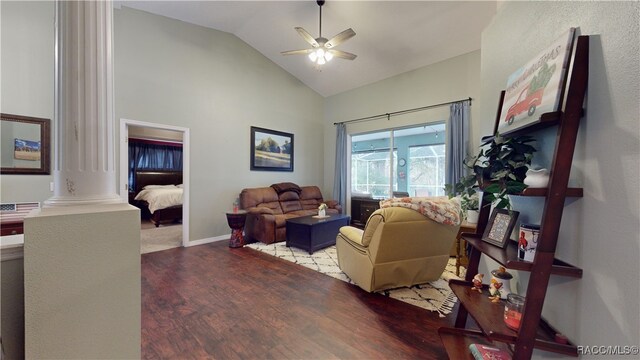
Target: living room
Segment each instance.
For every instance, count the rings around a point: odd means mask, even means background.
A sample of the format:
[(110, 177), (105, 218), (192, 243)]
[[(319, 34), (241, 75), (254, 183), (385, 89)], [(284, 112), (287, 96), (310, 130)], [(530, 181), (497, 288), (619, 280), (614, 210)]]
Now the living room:
[[(242, 189), (288, 181), (303, 185), (318, 185), (327, 199), (331, 197), (334, 179), (335, 129), (333, 122), (470, 97), (474, 99), (471, 109), (471, 149), (479, 147), (481, 136), (492, 133), (499, 92), (504, 89), (508, 75), (572, 26), (591, 38), (589, 83), (585, 115), (581, 125), (571, 181), (585, 190), (584, 198), (566, 203), (557, 251), (561, 258), (584, 269), (583, 280), (551, 279), (543, 314), (576, 343), (584, 345), (639, 345), (638, 256), (640, 251), (638, 203), (639, 124), (638, 105), (638, 3), (603, 3), (543, 2), (520, 3), (502, 2), (488, 26), (482, 32), (480, 49), (380, 81), (326, 97), (317, 93), (234, 35), (124, 7), (114, 10), (115, 123), (124, 118), (190, 128), (190, 174), (189, 241), (228, 239), (230, 231), (224, 216)], [(2, 2), (2, 112), (54, 119), (53, 2), (49, 2)], [(249, 171), (249, 126), (280, 130), (295, 134), (295, 161), (293, 173)], [(2, 175), (2, 202), (44, 201), (51, 197), (50, 184), (53, 176)], [(416, 115), (398, 116), (389, 125), (386, 119), (351, 125), (346, 130), (351, 134), (446, 120), (448, 108)], [(543, 203), (537, 199), (518, 199), (513, 202), (532, 222), (541, 217)], [(548, 163), (555, 134), (544, 132), (539, 155)], [(526, 288), (528, 274), (520, 274), (520, 287)], [(482, 262), (485, 274), (495, 266)], [(3, 261), (3, 295), (6, 267)], [(541, 358), (548, 353), (534, 353)]]

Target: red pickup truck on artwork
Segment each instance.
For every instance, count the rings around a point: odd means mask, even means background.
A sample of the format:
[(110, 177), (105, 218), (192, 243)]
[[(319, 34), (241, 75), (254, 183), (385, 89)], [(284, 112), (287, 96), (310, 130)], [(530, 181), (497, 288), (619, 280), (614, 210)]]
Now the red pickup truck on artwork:
[(532, 93), (527, 95), (530, 86), (527, 86), (520, 94), (514, 105), (511, 106), (508, 110), (505, 120), (510, 126), (514, 121), (514, 117), (525, 111), (528, 111), (528, 115), (531, 116), (535, 113), (536, 107), (540, 105), (542, 101), (542, 97), (544, 92), (544, 87), (540, 88)]

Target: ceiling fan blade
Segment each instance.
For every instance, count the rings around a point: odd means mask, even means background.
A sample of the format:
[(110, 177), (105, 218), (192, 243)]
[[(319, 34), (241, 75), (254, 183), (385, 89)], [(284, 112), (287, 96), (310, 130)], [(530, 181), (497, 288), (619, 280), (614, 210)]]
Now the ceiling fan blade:
[(283, 55), (303, 55), (308, 54), (314, 51), (313, 49), (300, 49), (302, 50), (298, 50), (284, 51), (280, 53)]
[(319, 45), (315, 39), (304, 29), (301, 27), (295, 27), (295, 29), (304, 39), (306, 41), (310, 44), (315, 48), (319, 47)]
[(327, 51), (333, 55), (333, 56), (338, 57), (344, 59), (350, 60), (354, 60), (357, 56), (357, 55), (347, 52), (338, 50), (331, 49)]
[(357, 34), (350, 28), (329, 39), (325, 44), (325, 47), (330, 49), (351, 38)]

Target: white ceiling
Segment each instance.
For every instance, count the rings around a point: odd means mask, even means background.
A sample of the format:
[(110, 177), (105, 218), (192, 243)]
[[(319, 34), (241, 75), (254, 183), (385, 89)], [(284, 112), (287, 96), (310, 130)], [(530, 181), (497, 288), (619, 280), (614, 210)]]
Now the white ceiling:
[(305, 55), (281, 56), (280, 51), (310, 48), (294, 29), (297, 25), (305, 28), (313, 37), (318, 37), (319, 9), (315, 1), (123, 1), (115, 3), (133, 8), (234, 34), (307, 85), (323, 96), (329, 96), (479, 49), (481, 32), (491, 20), (496, 11), (496, 1), (334, 1), (328, 0), (323, 7), (322, 20), (322, 35), (327, 39), (348, 28), (352, 28), (358, 35), (335, 48), (359, 55), (354, 61), (334, 59), (317, 70)]

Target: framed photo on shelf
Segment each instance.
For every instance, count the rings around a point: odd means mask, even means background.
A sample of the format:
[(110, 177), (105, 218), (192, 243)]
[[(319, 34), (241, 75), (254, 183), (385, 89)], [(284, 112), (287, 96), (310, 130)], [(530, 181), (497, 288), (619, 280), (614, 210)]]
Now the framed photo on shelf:
[(512, 211), (501, 209), (494, 209), (493, 213), (492, 213), (486, 228), (482, 237), (483, 241), (501, 248), (505, 248), (520, 212), (510, 210)]
[(562, 100), (568, 72), (569, 62), (574, 38), (575, 28), (571, 28), (549, 46), (538, 54), (523, 66), (510, 75), (507, 81), (504, 99), (497, 129), (499, 133), (504, 135), (519, 129), (541, 122), (541, 115), (545, 113), (559, 110), (562, 105)]
[(269, 171), (284, 171), (293, 172), (294, 156), (294, 135), (290, 133), (256, 127), (251, 126), (250, 170)]

